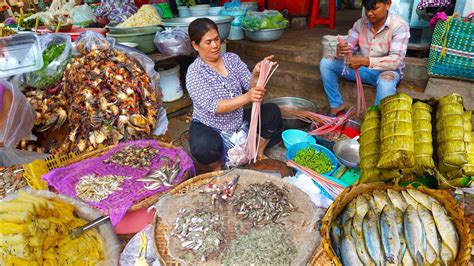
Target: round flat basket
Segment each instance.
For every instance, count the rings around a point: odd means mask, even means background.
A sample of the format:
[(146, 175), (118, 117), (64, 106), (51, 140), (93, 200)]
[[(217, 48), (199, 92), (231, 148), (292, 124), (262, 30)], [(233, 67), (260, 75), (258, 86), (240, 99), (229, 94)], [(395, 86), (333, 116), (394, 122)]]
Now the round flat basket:
[[(157, 213), (156, 213), (152, 229), (152, 231), (154, 234), (154, 242), (155, 248), (158, 258), (160, 258), (162, 265), (178, 265), (181, 263), (172, 258), (168, 253), (168, 246), (167, 241), (165, 237), (165, 233), (172, 229), (164, 223)], [(200, 175), (186, 181), (185, 181), (170, 191), (168, 192), (173, 195), (185, 194), (189, 191), (193, 190), (205, 184), (212, 183), (218, 177), (225, 174), (227, 171), (214, 171), (216, 172), (211, 172)]]
[[(169, 236), (174, 224), (174, 219), (169, 217), (175, 217), (176, 213), (168, 213), (168, 208), (173, 208), (177, 210), (186, 206), (189, 198), (197, 195), (199, 189), (206, 185), (220, 183), (224, 180), (229, 181), (236, 175), (240, 177), (239, 186), (236, 191), (243, 191), (248, 187), (255, 183), (262, 184), (268, 180), (280, 187), (287, 186), (287, 183), (280, 179), (277, 180), (274, 176), (269, 175), (267, 180), (265, 173), (242, 169), (236, 169), (228, 171), (220, 171), (208, 173), (195, 177), (182, 183), (178, 186), (170, 191), (170, 195), (162, 197), (157, 204), (157, 210), (153, 224), (154, 242), (156, 252), (162, 263), (166, 265), (170, 265), (184, 264), (182, 257), (176, 257), (178, 251), (176, 247), (168, 246), (170, 242)], [(319, 232), (316, 228), (319, 221), (320, 214), (319, 210), (315, 207), (305, 193), (295, 188), (288, 188), (293, 190), (289, 194), (288, 200), (295, 204), (299, 211), (295, 212), (294, 219), (283, 221), (288, 230), (295, 230), (292, 228), (305, 228), (300, 231), (287, 231), (292, 232), (291, 241), (299, 244), (294, 246), (299, 250), (292, 259), (292, 265), (307, 264), (312, 258), (316, 249), (320, 242)], [(220, 259), (215, 258), (207, 261), (207, 263), (214, 264), (221, 264)], [(307, 244), (303, 241), (298, 242), (296, 239), (304, 239), (309, 240), (312, 244)], [(230, 218), (226, 223), (239, 226)], [(233, 238), (232, 233), (227, 240), (232, 241)], [(187, 262), (191, 264), (199, 263), (199, 262)], [(202, 203), (199, 199), (196, 203)], [(296, 199), (300, 199), (299, 203)]]
[[(106, 153), (116, 147), (116, 145), (111, 145), (113, 146), (109, 146), (80, 155), (70, 160), (62, 166), (63, 167), (86, 160), (92, 158), (104, 155)], [(138, 210), (143, 208), (147, 208), (154, 204), (161, 196), (167, 192), (167, 191), (163, 192), (159, 192), (153, 195), (135, 202), (132, 207), (128, 210), (129, 212)], [(171, 144), (165, 142), (157, 141), (159, 145), (165, 148), (173, 149), (177, 149), (177, 147)], [(184, 172), (184, 179), (186, 180), (189, 176), (189, 171)]]
[[(322, 244), (325, 254), (332, 264), (338, 265), (342, 265), (341, 261), (337, 257), (331, 245), (330, 234), (331, 223), (345, 208), (345, 206), (359, 195), (363, 193), (369, 193), (376, 190), (383, 190), (392, 189), (396, 191), (400, 191), (408, 189), (416, 189), (426, 194), (431, 196), (440, 202), (446, 210), (448, 215), (452, 220), (459, 236), (459, 250), (455, 261), (455, 265), (468, 265), (471, 257), (471, 239), (469, 225), (464, 216), (464, 212), (457, 202), (447, 191), (430, 189), (423, 187), (416, 188), (412, 187), (407, 187), (389, 186), (382, 183), (371, 183), (369, 184), (362, 184), (350, 187), (343, 191), (330, 206), (322, 220), (321, 232), (322, 240)], [(313, 266), (315, 261), (313, 256)]]

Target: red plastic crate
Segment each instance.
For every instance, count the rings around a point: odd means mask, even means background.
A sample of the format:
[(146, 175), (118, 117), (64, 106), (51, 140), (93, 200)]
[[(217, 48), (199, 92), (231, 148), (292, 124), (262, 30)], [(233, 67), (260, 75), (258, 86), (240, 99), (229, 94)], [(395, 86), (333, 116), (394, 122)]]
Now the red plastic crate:
[(308, 16), (311, 10), (312, 0), (268, 0), (268, 9), (282, 11), (280, 10), (287, 9), (288, 11), (290, 16)]

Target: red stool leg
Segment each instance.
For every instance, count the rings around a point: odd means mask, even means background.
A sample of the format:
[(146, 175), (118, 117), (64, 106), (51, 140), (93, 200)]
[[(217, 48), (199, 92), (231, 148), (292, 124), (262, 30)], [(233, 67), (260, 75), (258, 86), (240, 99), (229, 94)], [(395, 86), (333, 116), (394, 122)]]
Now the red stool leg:
[(314, 0), (313, 2), (312, 9), (309, 26), (310, 29), (314, 28), (317, 22), (319, 13), (319, 0)]
[(330, 29), (334, 29), (335, 28), (335, 24), (336, 8), (336, 0), (329, 0), (329, 27)]

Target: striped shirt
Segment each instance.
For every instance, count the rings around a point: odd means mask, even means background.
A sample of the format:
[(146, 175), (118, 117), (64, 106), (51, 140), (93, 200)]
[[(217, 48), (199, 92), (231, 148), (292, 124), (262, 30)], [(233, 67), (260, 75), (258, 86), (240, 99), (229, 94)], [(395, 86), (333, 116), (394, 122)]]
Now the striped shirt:
[(353, 48), (353, 52), (358, 51), (363, 55), (361, 56), (369, 57), (370, 63), (369, 68), (380, 70), (394, 70), (399, 69), (401, 74), (404, 67), (404, 59), (406, 54), (408, 42), (410, 35), (409, 26), (406, 21), (399, 16), (390, 12), (383, 26), (376, 33), (371, 24), (366, 17), (361, 18), (355, 22), (353, 27), (348, 37), (348, 43)]
[(219, 100), (225, 99), (231, 99), (241, 95), (243, 90), (249, 90), (252, 74), (245, 63), (240, 59), (238, 55), (231, 53), (221, 53), (224, 64), (229, 74), (225, 78), (219, 74), (208, 65), (198, 56), (188, 69), (186, 77), (186, 86), (193, 103), (193, 118), (210, 127), (229, 133), (233, 133), (240, 129), (243, 122), (243, 108), (241, 107), (231, 112), (220, 114), (216, 113)]

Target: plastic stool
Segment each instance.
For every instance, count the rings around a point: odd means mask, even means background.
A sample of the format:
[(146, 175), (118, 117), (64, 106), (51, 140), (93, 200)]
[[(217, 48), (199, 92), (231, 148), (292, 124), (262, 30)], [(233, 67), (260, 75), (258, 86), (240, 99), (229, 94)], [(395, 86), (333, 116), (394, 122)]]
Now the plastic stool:
[(329, 0), (329, 17), (327, 18), (320, 18), (319, 16), (320, 6), (319, 8), (320, 1), (318, 0), (314, 0), (313, 3), (311, 15), (310, 19), (309, 28), (314, 28), (315, 25), (320, 24), (324, 24), (329, 25), (330, 30), (335, 28), (335, 22), (336, 4), (336, 0)]

